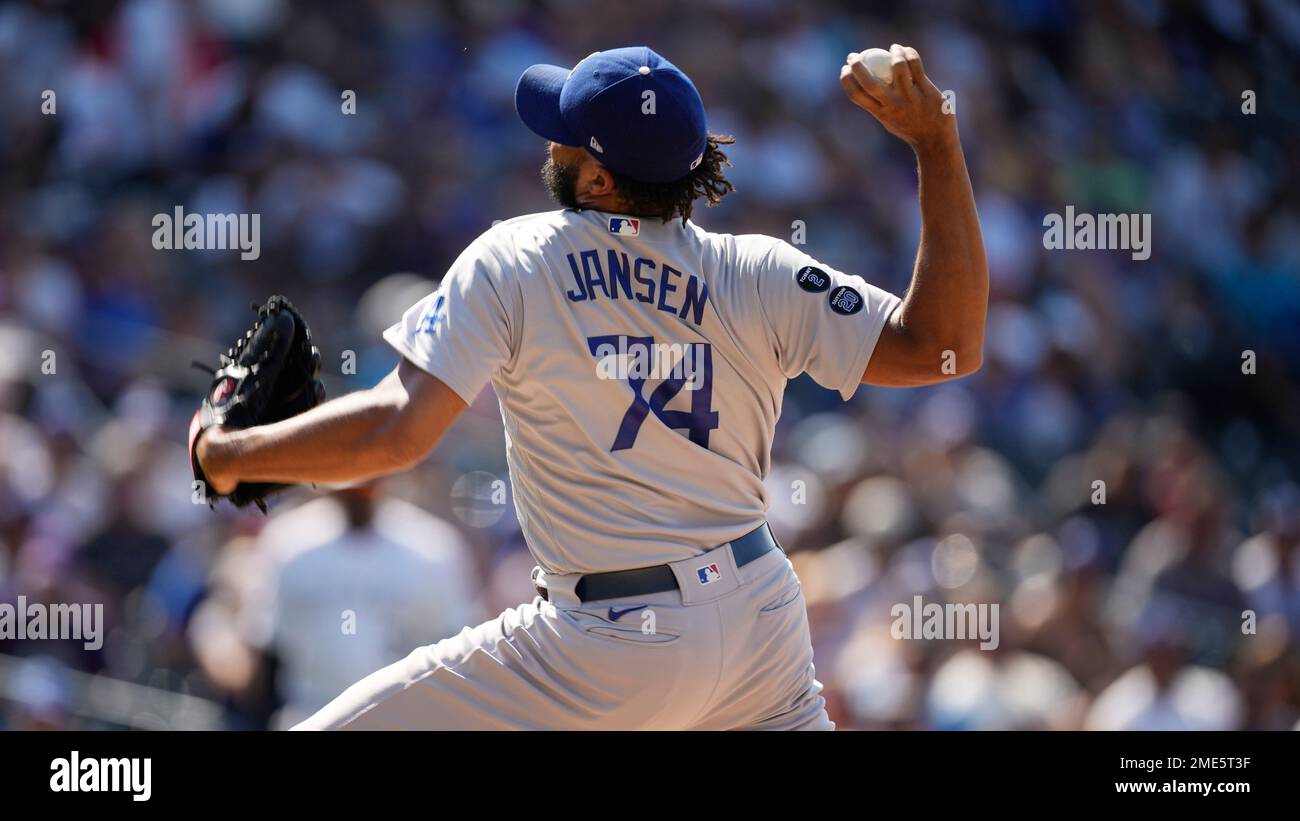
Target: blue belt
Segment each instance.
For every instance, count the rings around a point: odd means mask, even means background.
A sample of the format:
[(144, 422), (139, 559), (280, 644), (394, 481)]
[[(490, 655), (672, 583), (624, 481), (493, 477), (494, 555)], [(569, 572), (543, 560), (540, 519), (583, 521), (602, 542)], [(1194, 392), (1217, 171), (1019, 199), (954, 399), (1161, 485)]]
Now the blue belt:
[[(678, 589), (676, 577), (669, 565), (658, 565), (650, 567), (585, 575), (575, 585), (575, 593), (582, 602), (643, 596)], [(780, 549), (771, 532), (769, 526), (765, 523), (754, 530), (730, 542), (736, 566), (742, 567), (775, 549)]]

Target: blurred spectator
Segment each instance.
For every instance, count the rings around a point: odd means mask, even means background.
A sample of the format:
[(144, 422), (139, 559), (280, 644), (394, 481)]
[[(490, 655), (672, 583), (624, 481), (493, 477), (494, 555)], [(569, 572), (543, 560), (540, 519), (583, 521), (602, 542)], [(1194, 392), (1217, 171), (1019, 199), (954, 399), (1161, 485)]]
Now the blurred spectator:
[[(272, 519), (251, 548), (264, 563), (235, 612), (242, 640), (273, 657), (278, 694), (283, 704), (272, 725), (285, 728), (302, 721), (359, 679), (423, 646), (452, 635), (481, 619), (473, 599), (474, 581), (466, 545), (452, 525), (398, 499), (379, 499), (374, 484), (339, 491), (328, 497), (312, 500)], [(220, 677), (234, 665), (214, 647), (204, 646), (197, 649)], [(222, 630), (196, 629), (192, 638), (201, 645), (220, 644)], [(252, 655), (243, 656), (250, 662), (242, 679), (230, 682), (238, 689), (256, 672)]]

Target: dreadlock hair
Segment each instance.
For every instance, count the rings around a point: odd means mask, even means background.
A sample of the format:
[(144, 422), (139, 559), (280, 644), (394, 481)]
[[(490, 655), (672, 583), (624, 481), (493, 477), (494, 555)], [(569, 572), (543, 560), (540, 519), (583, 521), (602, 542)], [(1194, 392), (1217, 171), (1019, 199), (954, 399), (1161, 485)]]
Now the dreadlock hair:
[(630, 213), (660, 217), (665, 224), (678, 215), (684, 223), (692, 214), (694, 201), (703, 195), (709, 207), (717, 205), (725, 195), (734, 191), (736, 187), (723, 175), (723, 167), (732, 165), (726, 155), (718, 146), (734, 144), (735, 137), (709, 134), (701, 163), (686, 176), (668, 183), (647, 183), (631, 179), (610, 169), (619, 194), (628, 204)]

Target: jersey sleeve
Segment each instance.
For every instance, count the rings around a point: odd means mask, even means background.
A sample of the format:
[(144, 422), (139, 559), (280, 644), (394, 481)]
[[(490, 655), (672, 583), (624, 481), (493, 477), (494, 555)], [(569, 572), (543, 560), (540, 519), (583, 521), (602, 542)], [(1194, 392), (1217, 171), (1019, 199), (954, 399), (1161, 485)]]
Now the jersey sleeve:
[[(857, 389), (884, 326), (901, 301), (899, 297), (869, 283), (859, 276), (846, 274), (829, 267), (783, 241), (775, 240), (767, 248), (757, 247), (749, 251), (761, 312), (781, 369), (788, 379), (807, 372), (819, 385), (839, 392), (848, 401)], [(741, 263), (747, 262), (742, 250)]]
[(416, 366), (440, 379), (468, 404), (472, 403), (487, 382), (513, 355), (512, 329), (515, 325), (516, 290), (511, 283), (507, 268), (495, 250), (492, 238), (496, 232), (489, 232), (471, 243), (455, 261), (436, 290), (407, 310), (400, 321), (386, 330), (382, 336)]

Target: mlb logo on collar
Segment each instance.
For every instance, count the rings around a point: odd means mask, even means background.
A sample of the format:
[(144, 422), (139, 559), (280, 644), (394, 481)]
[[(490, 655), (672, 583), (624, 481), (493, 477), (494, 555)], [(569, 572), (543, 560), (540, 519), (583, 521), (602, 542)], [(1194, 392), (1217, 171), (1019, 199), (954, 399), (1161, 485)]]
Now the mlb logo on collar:
[(713, 563), (699, 568), (696, 571), (698, 580), (701, 585), (708, 585), (721, 579), (721, 574), (717, 564)]
[(631, 218), (626, 218), (614, 217), (609, 219), (609, 231), (611, 234), (627, 236), (639, 236), (639, 219)]

